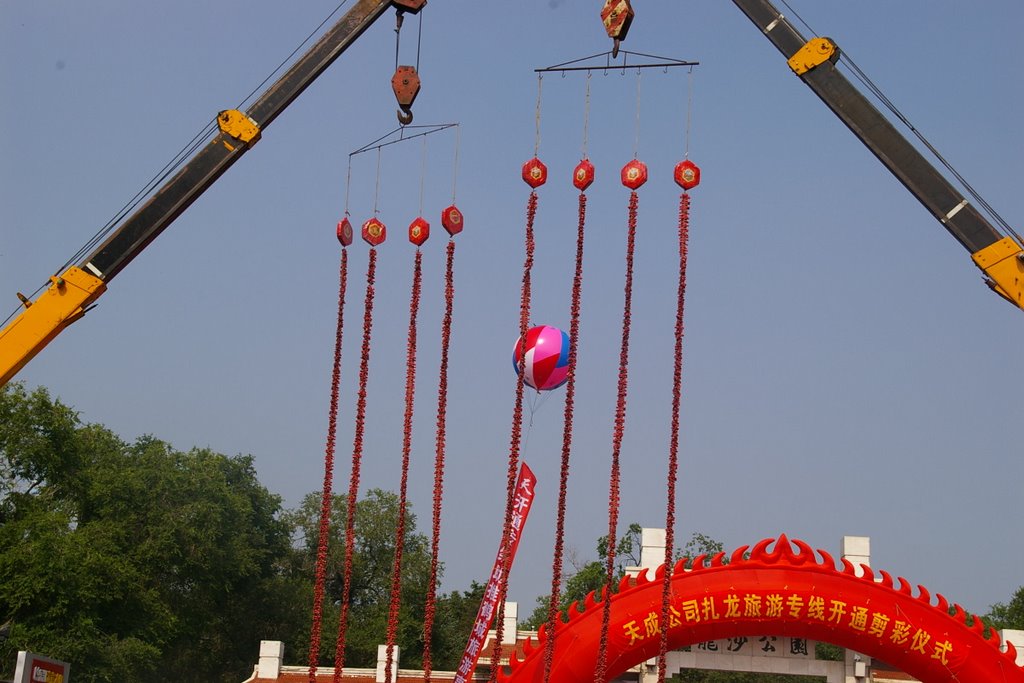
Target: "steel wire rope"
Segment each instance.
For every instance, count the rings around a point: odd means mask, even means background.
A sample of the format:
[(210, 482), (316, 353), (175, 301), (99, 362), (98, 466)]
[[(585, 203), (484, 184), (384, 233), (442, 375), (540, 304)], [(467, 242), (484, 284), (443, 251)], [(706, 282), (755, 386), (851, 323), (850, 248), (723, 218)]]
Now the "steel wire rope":
[[(497, 679), (504, 635), (504, 613), (508, 584), (508, 575), (511, 564), (510, 542), (519, 456), (522, 444), (523, 407), (525, 388), (525, 367), (518, 367), (509, 448), (506, 490), (506, 504), (499, 552), (503, 559), (498, 590), (497, 611), (494, 618), (496, 635), (495, 640), (496, 645), (492, 652), (489, 682), (494, 683)], [(519, 330), (520, 334), (517, 344), (525, 361), (525, 345), (530, 322), (532, 291), (531, 277), (535, 250), (534, 225), (538, 203), (538, 196), (534, 186), (528, 198), (524, 239), (525, 253), (521, 286)], [(535, 116), (535, 133), (534, 160), (538, 157), (541, 132), (541, 109), (543, 76), (539, 73)]]
[[(208, 123), (139, 191), (115, 215), (112, 219), (91, 238), (89, 242), (61, 267), (61, 271), (83, 256), (104, 237), (133, 209), (160, 183), (176, 170), (203, 145), (204, 141), (217, 126), (215, 120)], [(344, 0), (308, 34), (306, 38), (259, 83), (236, 107), (241, 110), (253, 97), (256, 93), (262, 91), (265, 85), (291, 61), (294, 57), (340, 10), (349, 0)]]
[[(678, 461), (682, 379), (685, 293), (688, 252), (690, 195), (684, 187), (680, 197), (678, 220), (678, 250), (679, 254), (676, 315), (674, 333), (672, 395), (667, 473), (665, 543), (661, 612), (660, 616), (661, 632), (657, 661), (658, 671), (658, 683), (664, 683), (667, 673), (668, 629), (671, 623), (671, 579), (675, 568), (673, 564), (676, 490), (679, 466)], [(693, 86), (693, 67), (688, 70), (685, 127), (683, 139), (684, 159), (688, 159), (692, 118)]]
[[(547, 639), (545, 643), (543, 678), (544, 683), (550, 681), (558, 621), (563, 565), (565, 522), (573, 433), (575, 394), (575, 379), (580, 319), (587, 198), (584, 185), (578, 196), (578, 219), (574, 274), (571, 287), (570, 308), (569, 350), (563, 418), (563, 434), (560, 466), (559, 489), (556, 510), (555, 545), (553, 551), (551, 588), (547, 618)], [(587, 73), (584, 110), (583, 159), (587, 160), (587, 132), (589, 120), (591, 74)]]
[[(55, 275), (65, 272), (71, 265), (78, 262), (91, 251), (145, 199), (153, 190), (157, 186), (178, 169), (186, 158), (189, 158), (200, 145), (197, 141), (207, 137), (213, 124), (211, 123), (199, 133), (169, 162), (141, 189), (101, 228), (81, 247), (56, 270)], [(19, 304), (4, 320), (2, 325), (6, 326), (24, 308)], [(32, 291), (28, 298), (33, 299), (39, 295), (48, 285), (48, 281)]]
[[(182, 166), (185, 161), (193, 156), (217, 126), (215, 122), (211, 120), (159, 171), (99, 229), (94, 233), (92, 237), (60, 266), (54, 274), (62, 273), (73, 264), (79, 261), (109, 235), (111, 231), (136, 209), (143, 200), (151, 195), (153, 191)], [(349, 0), (343, 0), (287, 57), (247, 95), (238, 106), (239, 110), (258, 92), (296, 55)], [(23, 306), (17, 306), (1, 324), (5, 325), (19, 313)], [(34, 299), (49, 283), (43, 283), (34, 290), (29, 298)]]
[[(446, 250), (444, 299), (445, 303), (441, 327), (441, 343), (436, 420), (434, 476), (431, 534), (431, 557), (427, 591), (424, 609), (423, 638), (423, 681), (430, 683), (433, 668), (433, 629), (436, 613), (437, 578), (439, 566), (441, 519), (443, 500), (447, 426), (447, 399), (449, 356), (454, 300), (454, 268), (455, 246), (454, 236), (450, 235)], [(459, 153), (460, 129), (456, 123), (456, 134), (452, 186), (452, 207), (456, 201), (456, 188)]]
[(1019, 243), (1023, 241), (1020, 235), (1002, 217), (974, 188), (966, 179), (895, 105), (885, 94), (845, 52), (841, 52), (840, 61), (848, 66), (855, 78), (863, 84), (889, 112), (899, 120), (919, 141), (946, 170), (958, 181), (967, 193), (997, 224), (1005, 234), (1013, 235)]
[[(628, 369), (634, 262), (638, 207), (637, 185), (632, 185), (628, 206), (627, 239), (625, 258), (625, 278), (619, 365), (609, 481), (607, 553), (605, 571), (605, 585), (602, 590), (602, 613), (599, 644), (594, 679), (595, 683), (606, 683), (608, 646), (611, 610), (611, 598), (614, 587), (614, 576), (620, 496), (621, 452), (625, 429), (628, 388)], [(638, 159), (641, 93), (640, 86), (641, 71), (637, 69), (637, 76), (634, 161)]]
[[(907, 128), (932, 155), (961, 185), (964, 190), (989, 216), (1005, 234), (1012, 235), (1020, 245), (1024, 240), (1000, 214), (973, 187), (966, 179), (912, 123), (852, 59), (846, 52), (841, 50), (839, 61), (849, 68), (852, 74), (876, 99), (880, 103)], [(813, 29), (785, 0), (780, 1), (805, 28), (811, 35), (819, 35)]]

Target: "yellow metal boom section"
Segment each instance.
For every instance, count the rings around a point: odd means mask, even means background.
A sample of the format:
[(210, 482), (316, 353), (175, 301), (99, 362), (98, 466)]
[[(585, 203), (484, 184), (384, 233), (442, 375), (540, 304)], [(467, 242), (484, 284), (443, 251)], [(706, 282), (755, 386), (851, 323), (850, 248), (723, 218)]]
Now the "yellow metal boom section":
[(77, 267), (73, 266), (60, 275), (51, 277), (51, 283), (47, 290), (33, 302), (26, 302), (26, 306), (14, 320), (0, 331), (0, 386), (6, 383), (31, 359), (66, 327), (84, 315), (86, 308), (105, 291), (106, 285), (102, 280)]
[(994, 291), (1018, 307), (1024, 309), (1024, 249), (1009, 236), (972, 254), (973, 262), (987, 275), (987, 282)]

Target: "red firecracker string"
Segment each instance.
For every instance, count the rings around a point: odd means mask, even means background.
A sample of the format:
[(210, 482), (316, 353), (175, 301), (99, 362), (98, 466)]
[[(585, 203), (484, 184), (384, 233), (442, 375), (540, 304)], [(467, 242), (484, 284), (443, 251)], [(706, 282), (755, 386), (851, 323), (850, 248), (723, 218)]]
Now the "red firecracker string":
[(605, 683), (607, 664), (607, 646), (610, 618), (611, 594), (614, 578), (616, 535), (619, 505), (620, 454), (625, 425), (626, 401), (628, 390), (628, 355), (631, 313), (633, 265), (638, 199), (637, 191), (631, 191), (629, 204), (625, 286), (616, 411), (615, 412), (609, 492), (609, 518), (608, 551), (606, 565), (606, 584), (602, 593), (603, 608), (601, 634), (595, 676), (595, 683)]
[(554, 554), (553, 558), (551, 592), (548, 613), (547, 638), (544, 657), (544, 683), (550, 680), (555, 640), (555, 629), (558, 619), (563, 562), (565, 513), (573, 427), (576, 359), (583, 269), (583, 255), (587, 196), (581, 191), (578, 206), (578, 224), (575, 269), (572, 287), (570, 315), (569, 350), (563, 428), (563, 438)]
[[(522, 429), (524, 386), (525, 371), (520, 371), (518, 375), (510, 441), (507, 480), (507, 497), (501, 544), (505, 551), (505, 564), (499, 584), (498, 609), (495, 618), (495, 646), (492, 652), (491, 670), (489, 680), (492, 683), (496, 681), (500, 664), (504, 625), (504, 604), (507, 592), (507, 582), (511, 559), (507, 549), (510, 535)], [(525, 256), (522, 281), (520, 320), (520, 343), (525, 343), (529, 323), (531, 302), (531, 275), (534, 253), (534, 234), (533, 229), (538, 199), (535, 191), (531, 191), (528, 202), (525, 236)]]
[(372, 330), (376, 252), (376, 248), (370, 248), (369, 255), (364, 313), (364, 322), (356, 416), (350, 482), (347, 504), (344, 565), (344, 579), (336, 645), (334, 683), (340, 683), (344, 666), (346, 637), (355, 539), (355, 515), (358, 490), (365, 423), (366, 403), (371, 334)]
[(395, 532), (395, 548), (391, 580), (391, 590), (386, 635), (385, 681), (390, 681), (394, 658), (394, 649), (397, 632), (399, 611), (401, 604), (401, 574), (406, 515), (406, 507), (415, 391), (416, 363), (417, 321), (420, 300), (422, 253), (416, 249), (410, 301), (410, 312), (407, 342), (407, 364), (400, 491)]
[(432, 637), (436, 608), (436, 596), (440, 534), (445, 456), (448, 368), (454, 294), (454, 279), (453, 272), (455, 248), (455, 242), (450, 240), (447, 247), (447, 257), (445, 279), (445, 311), (442, 323), (440, 372), (439, 373), (437, 419), (435, 470), (434, 477), (431, 559), (430, 575), (426, 599), (423, 636), (424, 642), (423, 663), (424, 681), (430, 683), (432, 670)]
[[(674, 367), (672, 394), (672, 407), (668, 470), (666, 532), (661, 617), (661, 625), (669, 624), (671, 588), (671, 571), (673, 559), (676, 487), (678, 467), (679, 430), (681, 398), (685, 301), (690, 195), (684, 191), (680, 198), (678, 231), (679, 235), (679, 266), (675, 328)], [(661, 640), (658, 658), (658, 682), (662, 683), (666, 680), (667, 669), (668, 629), (663, 627), (661, 631)]]
[(313, 609), (309, 656), (309, 682), (315, 683), (321, 635), (322, 606), (326, 572), (329, 541), (335, 443), (341, 366), (345, 296), (347, 284), (347, 249), (342, 249), (340, 266), (336, 334), (329, 414), (329, 422), (325, 453), (325, 468), (320, 515), (318, 543), (315, 574)]

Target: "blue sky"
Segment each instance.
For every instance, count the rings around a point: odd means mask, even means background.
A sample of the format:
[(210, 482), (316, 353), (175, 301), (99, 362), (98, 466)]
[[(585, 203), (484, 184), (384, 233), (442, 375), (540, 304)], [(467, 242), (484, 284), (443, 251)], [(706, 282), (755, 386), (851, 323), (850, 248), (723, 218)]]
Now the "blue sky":
[[(701, 531), (733, 548), (784, 532), (833, 553), (844, 534), (871, 536), (873, 564), (980, 612), (1022, 586), (1020, 398), (1022, 314), (987, 291), (969, 257), (788, 69), (779, 54), (731, 2), (640, 3), (626, 49), (694, 61), (689, 155), (704, 172), (692, 202), (677, 538)], [(264, 132), (263, 140), (113, 282), (97, 308), (60, 337), (18, 375), (30, 386), (40, 385), (127, 439), (150, 433), (181, 447), (253, 454), (263, 482), (292, 505), (322, 483), (339, 255), (333, 230), (344, 209), (348, 153), (395, 128), (393, 19), (388, 14)], [(334, 2), (34, 2), (0, 2), (0, 156), (0, 286), (8, 311), (59, 267), (220, 110), (237, 106), (335, 7)], [(518, 173), (535, 148), (536, 69), (609, 49), (594, 3), (536, 0), (513, 3), (431, 0), (424, 16), (416, 123), (461, 123), (456, 198), (468, 226), (458, 238), (444, 528), (445, 590), (463, 589), (489, 572), (500, 528), (514, 383), (509, 356), (517, 330), (526, 188)], [(607, 528), (607, 485), (620, 324), (627, 192), (616, 179), (636, 148), (652, 175), (641, 192), (621, 522), (663, 527), (675, 275), (674, 236), (678, 193), (670, 171), (684, 153), (688, 79), (684, 72), (643, 72), (638, 125), (636, 73), (593, 73), (588, 152), (599, 174), (590, 196), (567, 546), (584, 561)], [(1017, 2), (827, 1), (796, 5), (803, 20), (837, 42), (1012, 225), (1023, 214), (1022, 55), (1014, 47), (1024, 8)], [(397, 490), (412, 248), (403, 232), (419, 209), (423, 145), (406, 142), (383, 152), (377, 203), (391, 236), (380, 251), (362, 485)], [(533, 322), (567, 327), (577, 198), (568, 176), (581, 154), (585, 75), (551, 75), (543, 79), (540, 152), (553, 177), (539, 192)], [(429, 531), (444, 238), (436, 216), (451, 200), (455, 138), (448, 132), (428, 137), (424, 205), (435, 234), (425, 247), (411, 495), (420, 530)], [(523, 454), (541, 482), (512, 580), (511, 595), (528, 610), (549, 585), (562, 414), (560, 393), (534, 412)], [(352, 246), (335, 489), (345, 490), (351, 448), (367, 248)], [(349, 210), (359, 223), (373, 212), (376, 157), (355, 157)], [(416, 18), (402, 32), (402, 64), (415, 60)]]

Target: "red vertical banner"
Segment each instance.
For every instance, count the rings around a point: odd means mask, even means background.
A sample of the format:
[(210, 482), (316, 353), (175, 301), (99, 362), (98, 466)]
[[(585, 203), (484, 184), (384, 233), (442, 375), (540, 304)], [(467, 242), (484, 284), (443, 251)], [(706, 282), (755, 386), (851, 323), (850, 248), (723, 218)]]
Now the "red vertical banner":
[[(464, 653), (454, 679), (455, 683), (464, 683), (471, 679), (497, 608), (501, 582), (505, 579), (504, 572), (511, 568), (535, 493), (536, 477), (526, 464), (522, 462), (516, 486), (513, 512), (508, 543), (500, 543), (496, 559)], [(509, 555), (506, 562), (506, 551)]]

